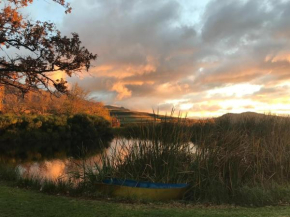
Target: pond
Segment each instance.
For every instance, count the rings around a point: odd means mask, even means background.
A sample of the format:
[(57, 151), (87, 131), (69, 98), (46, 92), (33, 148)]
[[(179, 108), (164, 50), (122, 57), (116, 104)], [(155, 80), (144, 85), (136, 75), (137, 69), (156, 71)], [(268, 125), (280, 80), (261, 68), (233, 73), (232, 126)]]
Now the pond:
[[(90, 167), (94, 167), (96, 164), (99, 165), (101, 164), (101, 158), (103, 154), (109, 155), (115, 154), (121, 150), (116, 147), (120, 146), (120, 139), (113, 139), (109, 147), (101, 151), (97, 149), (95, 154), (91, 152), (84, 154), (83, 152), (81, 157), (56, 157), (53, 159), (45, 160), (31, 161), (25, 162), (18, 164), (18, 168), (21, 175), (27, 177), (35, 177), (47, 179), (51, 180), (62, 179), (67, 179), (70, 173), (77, 171), (82, 170), (83, 166)], [(125, 141), (128, 146), (134, 141), (132, 140), (122, 140), (122, 144)]]
[[(96, 168), (96, 166), (101, 166), (102, 162), (102, 157), (106, 156), (112, 159), (115, 156), (121, 156), (124, 158), (133, 147), (137, 147), (140, 145), (145, 145), (151, 143), (148, 141), (133, 139), (115, 138), (110, 142), (109, 147), (102, 150), (97, 149), (93, 151), (91, 148), (89, 152), (84, 149), (86, 148), (77, 148), (79, 152), (78, 157), (74, 156), (70, 156), (63, 152), (58, 152), (54, 153), (54, 157), (47, 158), (44, 153), (40, 154), (34, 153), (30, 155), (34, 156), (32, 157), (28, 154), (26, 159), (22, 157), (23, 158), (10, 158), (9, 161), (17, 165), (18, 170), (23, 177), (34, 177), (46, 179), (51, 180), (55, 180), (60, 179), (67, 180), (73, 172), (83, 172), (84, 168)], [(196, 147), (192, 143), (188, 143), (188, 147), (191, 152), (196, 152)]]

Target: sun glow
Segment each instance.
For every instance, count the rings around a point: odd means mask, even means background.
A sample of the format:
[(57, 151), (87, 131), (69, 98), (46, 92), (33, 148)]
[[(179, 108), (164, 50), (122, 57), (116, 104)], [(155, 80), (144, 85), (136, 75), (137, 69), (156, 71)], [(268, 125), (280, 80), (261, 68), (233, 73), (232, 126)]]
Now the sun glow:
[(238, 97), (242, 97), (246, 95), (252, 94), (259, 91), (262, 87), (262, 85), (254, 85), (246, 83), (242, 84), (240, 84), (228, 86), (220, 88), (216, 88), (208, 91), (208, 97), (211, 97), (215, 95), (232, 96)]
[(192, 108), (193, 107), (193, 103), (186, 103), (184, 104), (180, 104), (179, 108), (181, 109), (179, 110), (188, 110)]

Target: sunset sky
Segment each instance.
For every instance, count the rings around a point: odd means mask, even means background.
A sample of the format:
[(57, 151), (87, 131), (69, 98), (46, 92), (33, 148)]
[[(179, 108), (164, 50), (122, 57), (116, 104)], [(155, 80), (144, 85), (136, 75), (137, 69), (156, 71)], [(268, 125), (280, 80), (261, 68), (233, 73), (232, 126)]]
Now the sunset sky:
[(188, 116), (195, 117), (204, 117), (217, 116), (230, 112), (238, 113), (248, 111), (253, 111), (263, 113), (285, 114), (290, 112), (290, 0), (205, 0), (201, 1), (181, 0), (70, 0), (73, 10), (71, 14), (65, 15), (62, 7), (50, 1), (39, 0), (25, 12), (33, 19), (48, 20), (55, 22), (63, 34), (67, 35), (73, 32), (79, 33), (82, 42), (92, 52), (98, 54), (98, 58), (89, 72), (68, 80), (72, 82), (77, 82), (84, 88), (88, 89), (96, 99), (110, 105), (123, 106), (132, 110), (145, 111), (150, 112), (159, 108), (160, 112), (169, 112), (173, 106), (178, 111), (188, 112)]

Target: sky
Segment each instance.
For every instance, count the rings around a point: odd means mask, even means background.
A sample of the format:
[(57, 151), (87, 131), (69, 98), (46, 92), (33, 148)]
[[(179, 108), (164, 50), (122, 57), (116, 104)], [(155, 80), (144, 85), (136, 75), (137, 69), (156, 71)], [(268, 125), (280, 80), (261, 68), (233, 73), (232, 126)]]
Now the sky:
[(290, 110), (290, 23), (290, 1), (286, 0), (205, 0), (201, 1), (185, 0), (69, 0), (73, 9), (71, 14), (65, 14), (63, 8), (49, 0), (38, 0), (25, 11), (32, 20), (49, 20), (55, 23), (64, 36), (77, 31), (83, 44), (92, 52), (98, 54), (97, 60), (93, 62), (90, 71), (68, 79), (70, 83), (76, 83), (91, 92), (91, 96), (105, 104), (121, 106), (134, 110), (151, 112), (158, 109), (160, 113), (169, 112), (174, 107), (176, 111), (186, 112), (188, 117), (215, 117), (229, 112), (236, 113), (250, 111), (264, 113), (289, 114)]

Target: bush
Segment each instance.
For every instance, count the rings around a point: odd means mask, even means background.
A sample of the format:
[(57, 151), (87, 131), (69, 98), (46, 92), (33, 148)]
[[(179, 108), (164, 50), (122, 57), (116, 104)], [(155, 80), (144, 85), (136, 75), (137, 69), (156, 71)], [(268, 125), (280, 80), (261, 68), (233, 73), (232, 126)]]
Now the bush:
[(83, 147), (88, 151), (96, 151), (108, 146), (109, 141), (113, 138), (110, 123), (101, 117), (82, 114), (78, 114), (73, 116), (58, 116), (52, 115), (40, 116), (26, 115), (20, 116), (0, 115), (0, 153), (6, 157), (14, 157), (24, 159), (31, 155), (33, 158), (40, 155), (49, 158), (53, 158), (55, 152), (64, 152), (72, 156), (80, 155), (80, 151)]
[(101, 145), (103, 140), (110, 140), (113, 138), (112, 134), (112, 130), (110, 127), (110, 123), (103, 118), (102, 117), (94, 116), (83, 114), (78, 114), (68, 118), (68, 125), (70, 129), (71, 135), (72, 144), (77, 145), (81, 144), (85, 146), (94, 145)]

